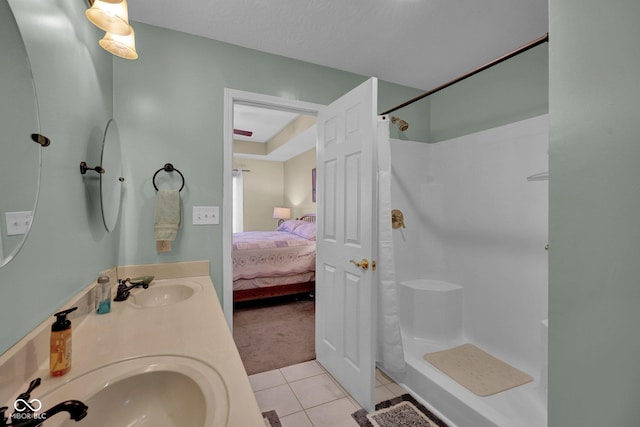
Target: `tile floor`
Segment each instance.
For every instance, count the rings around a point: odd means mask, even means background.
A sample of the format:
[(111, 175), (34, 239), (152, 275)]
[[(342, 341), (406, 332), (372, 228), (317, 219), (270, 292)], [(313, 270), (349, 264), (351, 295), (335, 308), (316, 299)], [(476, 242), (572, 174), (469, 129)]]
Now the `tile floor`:
[[(320, 364), (314, 360), (275, 370), (256, 374), (249, 377), (255, 396), (262, 411), (276, 410), (283, 427), (356, 427), (357, 423), (352, 419), (351, 414), (361, 408), (335, 380), (328, 374)], [(404, 394), (408, 392), (380, 371), (376, 369), (376, 403)]]

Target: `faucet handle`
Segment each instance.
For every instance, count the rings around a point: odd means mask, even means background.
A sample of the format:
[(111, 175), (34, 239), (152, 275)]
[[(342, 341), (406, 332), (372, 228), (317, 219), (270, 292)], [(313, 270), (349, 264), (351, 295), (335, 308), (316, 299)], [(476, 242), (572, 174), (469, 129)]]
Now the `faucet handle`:
[(31, 392), (41, 384), (41, 378), (37, 378), (31, 381), (27, 391), (26, 392), (27, 394), (31, 394)]
[(27, 390), (23, 393), (20, 394), (16, 400), (20, 400), (21, 399), (25, 401), (28, 401), (33, 390), (39, 386), (40, 386), (41, 382), (41, 378), (37, 378), (33, 380), (32, 380), (29, 385)]
[(2, 407), (0, 407), (0, 426), (3, 427), (7, 426), (7, 422), (8, 420), (6, 416), (5, 417), (5, 413), (8, 409), (7, 405)]
[(36, 378), (30, 382), (27, 390), (19, 395), (15, 400), (14, 407), (16, 410), (14, 413), (20, 412), (33, 413), (34, 411), (29, 404), (31, 394), (34, 389), (41, 385), (41, 378)]

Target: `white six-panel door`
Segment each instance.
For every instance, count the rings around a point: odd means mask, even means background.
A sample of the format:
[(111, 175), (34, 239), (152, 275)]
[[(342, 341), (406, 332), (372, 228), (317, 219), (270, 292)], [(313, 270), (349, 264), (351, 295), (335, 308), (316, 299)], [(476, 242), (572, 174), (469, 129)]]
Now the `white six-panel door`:
[(316, 309), (316, 347), (317, 359), (366, 410), (373, 411), (375, 404), (375, 299), (374, 262), (376, 254), (375, 199), (375, 156), (377, 116), (377, 79), (372, 78), (337, 100), (320, 112), (318, 119), (317, 174), (317, 193), (319, 210), (317, 214)]

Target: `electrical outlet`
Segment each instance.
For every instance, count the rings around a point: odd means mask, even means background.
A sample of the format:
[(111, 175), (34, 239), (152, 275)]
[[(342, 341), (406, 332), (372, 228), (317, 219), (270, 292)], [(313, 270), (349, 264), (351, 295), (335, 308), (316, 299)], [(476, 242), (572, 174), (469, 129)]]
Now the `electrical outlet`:
[(192, 225), (204, 225), (219, 224), (219, 206), (193, 206), (193, 214)]
[(31, 224), (33, 217), (33, 211), (23, 211), (21, 212), (5, 212), (7, 231), (7, 235), (22, 235), (27, 233)]

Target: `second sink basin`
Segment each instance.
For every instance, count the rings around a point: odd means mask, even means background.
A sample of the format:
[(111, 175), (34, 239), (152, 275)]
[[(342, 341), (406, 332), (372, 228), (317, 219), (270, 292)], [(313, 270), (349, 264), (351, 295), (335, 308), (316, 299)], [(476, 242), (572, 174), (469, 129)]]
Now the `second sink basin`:
[(194, 295), (197, 290), (195, 285), (183, 283), (170, 282), (165, 284), (163, 283), (151, 284), (148, 289), (143, 289), (139, 288), (132, 292), (128, 299), (132, 305), (139, 307), (157, 307), (171, 305), (186, 300)]
[(222, 378), (214, 368), (198, 360), (186, 357), (165, 355), (141, 357), (114, 363), (79, 376), (46, 393), (41, 399), (45, 408), (60, 401), (71, 399), (77, 399), (82, 401), (88, 406), (87, 417), (78, 422), (71, 421), (66, 414), (57, 415), (46, 423), (52, 427), (79, 427), (83, 426), (100, 427), (126, 426), (131, 427), (194, 427), (225, 426), (228, 418), (229, 404), (226, 386)]

